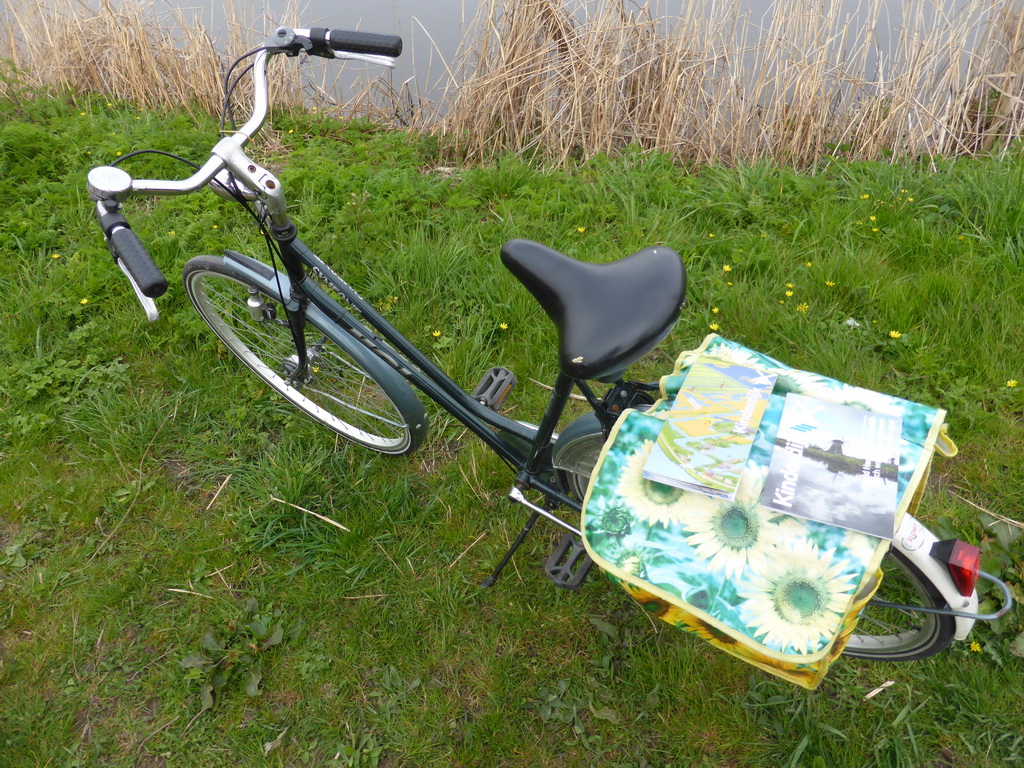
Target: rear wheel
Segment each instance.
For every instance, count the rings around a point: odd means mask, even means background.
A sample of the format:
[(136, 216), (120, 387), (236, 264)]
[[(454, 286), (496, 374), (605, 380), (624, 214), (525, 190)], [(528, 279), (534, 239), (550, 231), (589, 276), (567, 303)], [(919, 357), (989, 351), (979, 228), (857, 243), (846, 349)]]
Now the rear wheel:
[[(913, 608), (917, 606), (938, 609), (946, 608), (946, 601), (931, 581), (900, 551), (891, 549), (883, 561), (883, 580), (873, 599), (865, 608), (858, 623), (856, 633), (852, 635), (844, 651), (845, 656), (883, 661), (906, 661), (924, 658), (940, 652), (951, 644), (955, 631), (955, 620), (953, 616), (923, 612)], [(907, 608), (891, 608), (878, 605), (878, 600), (908, 606)]]
[(324, 328), (307, 318), (305, 331), (308, 363), (304, 376), (298, 376), (298, 356), (284, 309), (276, 295), (269, 294), (228, 267), (218, 257), (202, 256), (189, 260), (183, 271), (185, 290), (199, 314), (229, 350), (268, 385), (310, 417), (349, 440), (385, 454), (404, 454), (415, 450), (426, 431), (426, 416), (421, 403), (401, 376), (350, 337), (337, 330)]
[[(919, 611), (917, 607), (940, 609), (947, 607), (946, 601), (937, 588), (907, 556), (892, 548), (882, 562), (883, 577), (881, 585), (873, 599), (863, 610), (856, 629), (843, 652), (845, 656), (882, 661), (907, 661), (924, 658), (939, 653), (951, 644), (955, 631), (955, 620), (952, 616)], [(560, 450), (556, 442), (554, 462), (562, 489), (582, 502), (605, 439), (595, 417), (589, 435), (581, 423)], [(878, 605), (879, 600), (908, 607), (894, 608)]]

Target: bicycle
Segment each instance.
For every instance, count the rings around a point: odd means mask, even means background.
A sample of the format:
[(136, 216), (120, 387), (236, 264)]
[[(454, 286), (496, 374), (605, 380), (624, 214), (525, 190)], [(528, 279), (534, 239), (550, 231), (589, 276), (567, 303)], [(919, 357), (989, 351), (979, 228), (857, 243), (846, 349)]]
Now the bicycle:
[[(668, 336), (680, 314), (686, 292), (686, 270), (678, 253), (664, 246), (651, 247), (606, 264), (583, 263), (530, 240), (511, 240), (501, 248), (501, 261), (532, 294), (557, 327), (559, 372), (538, 425), (511, 420), (498, 411), (516, 380), (505, 368), (491, 368), (474, 392), (466, 392), (300, 240), (287, 212), (281, 181), (245, 154), (244, 147), (258, 134), (268, 115), (267, 64), (275, 55), (339, 58), (391, 66), (403, 47), (399, 37), (369, 33), (283, 27), (232, 65), (226, 79), (225, 113), (244, 72), (252, 71), (253, 113), (240, 129), (223, 135), (203, 165), (184, 181), (134, 179), (117, 165), (137, 152), (89, 172), (88, 187), (107, 244), (151, 321), (160, 316), (153, 299), (165, 293), (168, 282), (123, 214), (123, 204), (133, 196), (190, 194), (206, 187), (247, 209), (265, 237), (272, 263), (280, 262), (283, 270), (229, 249), (222, 257), (197, 256), (185, 264), (182, 281), (193, 306), (226, 347), (263, 381), (307, 415), (348, 440), (384, 454), (402, 455), (414, 451), (428, 435), (427, 415), (414, 387), (462, 423), (512, 468), (515, 478), (508, 498), (527, 509), (528, 519), (483, 586), (491, 586), (539, 519), (544, 518), (565, 532), (545, 566), (546, 573), (559, 587), (579, 588), (592, 564), (580, 540), (581, 532), (559, 509), (578, 515), (599, 453), (620, 413), (652, 405), (658, 384), (626, 379), (626, 369)], [(871, 630), (853, 635), (844, 654), (867, 659), (901, 661), (927, 657), (966, 637), (976, 620), (992, 620), (1010, 609), (1009, 589), (995, 578), (978, 570), (977, 556), (963, 568), (929, 555), (937, 537), (908, 515), (885, 562), (884, 595), (869, 602), (859, 625)], [(979, 615), (975, 584), (979, 576), (1002, 586), (1004, 604), (998, 613)], [(572, 390), (579, 390), (592, 410), (555, 432)], [(248, 57), (253, 62), (232, 81), (231, 72)], [(589, 381), (609, 387), (600, 396)], [(526, 493), (540, 495), (540, 503), (528, 500)]]

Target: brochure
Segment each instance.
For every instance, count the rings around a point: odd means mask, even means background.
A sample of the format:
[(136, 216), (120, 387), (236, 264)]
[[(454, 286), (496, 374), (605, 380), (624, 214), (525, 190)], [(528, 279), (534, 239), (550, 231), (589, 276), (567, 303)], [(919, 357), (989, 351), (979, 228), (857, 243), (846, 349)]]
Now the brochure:
[(689, 369), (643, 471), (643, 477), (654, 481), (725, 498), (733, 498), (777, 375), (746, 366), (701, 357)]
[(902, 418), (789, 393), (785, 401), (761, 499), (762, 504), (772, 509), (800, 517), (850, 529), (885, 539), (892, 539), (897, 499), (897, 477), (902, 426)]

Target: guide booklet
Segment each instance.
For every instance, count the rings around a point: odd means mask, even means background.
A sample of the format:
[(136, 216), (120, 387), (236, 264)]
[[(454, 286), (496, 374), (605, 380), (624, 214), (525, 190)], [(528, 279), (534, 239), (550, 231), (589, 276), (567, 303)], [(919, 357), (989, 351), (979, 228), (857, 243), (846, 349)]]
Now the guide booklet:
[(643, 476), (649, 480), (725, 498), (733, 498), (777, 375), (746, 366), (700, 357), (689, 369), (643, 470)]
[(785, 400), (761, 500), (764, 506), (800, 517), (850, 529), (891, 541), (897, 504), (897, 477), (902, 426), (902, 418), (825, 401), (797, 394), (788, 394)]

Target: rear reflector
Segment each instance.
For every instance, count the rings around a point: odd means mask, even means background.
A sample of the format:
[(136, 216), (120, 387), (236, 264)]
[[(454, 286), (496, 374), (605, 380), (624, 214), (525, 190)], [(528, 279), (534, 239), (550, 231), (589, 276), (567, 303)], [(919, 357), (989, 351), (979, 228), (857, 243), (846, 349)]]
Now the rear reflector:
[(951, 576), (960, 594), (964, 596), (970, 596), (974, 591), (978, 578), (978, 573), (980, 566), (980, 551), (978, 547), (956, 539), (935, 542), (930, 551), (931, 556), (946, 565)]

